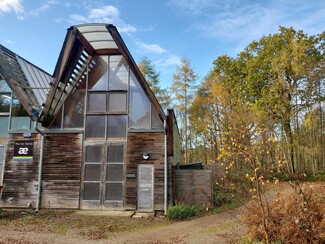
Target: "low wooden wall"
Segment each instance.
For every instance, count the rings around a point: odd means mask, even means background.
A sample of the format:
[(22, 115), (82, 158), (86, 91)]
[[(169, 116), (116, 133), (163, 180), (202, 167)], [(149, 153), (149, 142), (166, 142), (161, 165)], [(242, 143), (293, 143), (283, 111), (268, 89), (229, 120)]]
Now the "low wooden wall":
[(212, 174), (211, 170), (193, 170), (187, 169), (185, 170), (175, 170), (174, 174), (175, 180), (175, 198), (176, 196), (175, 203), (200, 204), (211, 205), (213, 201), (212, 178)]

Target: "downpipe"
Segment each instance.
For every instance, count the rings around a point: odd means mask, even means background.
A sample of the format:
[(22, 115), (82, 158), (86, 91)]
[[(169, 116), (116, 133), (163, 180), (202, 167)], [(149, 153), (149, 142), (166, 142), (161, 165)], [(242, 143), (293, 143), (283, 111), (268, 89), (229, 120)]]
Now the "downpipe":
[(168, 181), (167, 183), (168, 177), (168, 172), (167, 155), (167, 123), (166, 118), (165, 116), (164, 123), (164, 129), (165, 133), (164, 138), (164, 212), (165, 216), (167, 214), (168, 198), (167, 191), (168, 193)]
[(40, 207), (41, 197), (41, 189), (42, 173), (43, 159), (44, 141), (44, 133), (37, 128), (37, 126), (38, 122), (37, 121), (35, 128), (35, 130), (39, 133), (41, 137), (40, 144), (40, 155), (38, 169), (38, 183), (37, 194), (36, 208), (35, 210), (37, 214), (38, 212)]

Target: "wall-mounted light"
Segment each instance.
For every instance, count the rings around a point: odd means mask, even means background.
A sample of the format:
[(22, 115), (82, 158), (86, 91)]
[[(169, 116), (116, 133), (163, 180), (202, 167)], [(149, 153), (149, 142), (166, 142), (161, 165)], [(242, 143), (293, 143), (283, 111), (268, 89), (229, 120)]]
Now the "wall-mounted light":
[(144, 153), (143, 154), (143, 158), (144, 160), (148, 160), (150, 158), (150, 154), (146, 152)]

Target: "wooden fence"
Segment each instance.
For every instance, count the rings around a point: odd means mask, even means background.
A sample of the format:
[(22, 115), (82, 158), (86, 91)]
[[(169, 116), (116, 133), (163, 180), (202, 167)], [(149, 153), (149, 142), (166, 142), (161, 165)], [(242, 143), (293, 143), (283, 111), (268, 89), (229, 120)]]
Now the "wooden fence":
[(176, 203), (199, 204), (203, 204), (208, 206), (212, 205), (213, 201), (212, 176), (211, 170), (197, 170), (186, 169), (182, 170), (175, 170), (174, 174), (175, 178), (175, 199)]

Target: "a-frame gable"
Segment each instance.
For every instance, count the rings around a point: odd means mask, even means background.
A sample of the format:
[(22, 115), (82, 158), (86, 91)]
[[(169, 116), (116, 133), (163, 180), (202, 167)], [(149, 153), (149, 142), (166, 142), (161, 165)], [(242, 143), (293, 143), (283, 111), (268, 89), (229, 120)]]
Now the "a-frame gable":
[(42, 120), (44, 126), (48, 126), (57, 115), (66, 99), (77, 85), (85, 81), (87, 75), (96, 75), (96, 71), (101, 70), (95, 65), (100, 65), (100, 62), (95, 62), (99, 55), (123, 55), (134, 75), (157, 112), (162, 121), (165, 117), (164, 112), (156, 98), (146, 82), (126, 46), (115, 26), (107, 24), (85, 24), (70, 27), (63, 45), (54, 73), (54, 80), (51, 85), (50, 90), (43, 109)]

